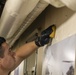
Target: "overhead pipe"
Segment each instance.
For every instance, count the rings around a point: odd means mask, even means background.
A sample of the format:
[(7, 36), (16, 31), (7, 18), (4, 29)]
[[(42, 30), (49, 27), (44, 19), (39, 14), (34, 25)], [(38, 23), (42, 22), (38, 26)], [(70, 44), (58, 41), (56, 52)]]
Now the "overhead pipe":
[(54, 6), (58, 8), (65, 6), (66, 6), (74, 11), (76, 11), (76, 0), (45, 0), (45, 1)]
[(76, 11), (76, 0), (59, 0), (66, 5), (66, 6), (74, 11)]
[(59, 8), (65, 6), (60, 0), (43, 0), (45, 1), (51, 5), (57, 8)]
[(0, 36), (2, 36), (6, 38), (7, 35), (13, 25), (14, 22), (19, 12), (22, 5), (24, 1), (25, 0), (7, 0), (7, 1), (4, 8), (1, 18), (0, 27)]
[(15, 42), (25, 30), (26, 28), (27, 30), (27, 28), (37, 17), (37, 16), (50, 4), (44, 1), (45, 0), (40, 0), (36, 6), (32, 11), (27, 17), (24, 21), (21, 26), (18, 30), (17, 32), (12, 39), (12, 40), (9, 41), (11, 47)]
[[(61, 1), (63, 0), (40, 0), (36, 6), (32, 11), (26, 18), (19, 29), (18, 30), (12, 39), (13, 40), (9, 40), (10, 45), (12, 46), (14, 43), (25, 30), (26, 28), (27, 30), (27, 28), (36, 18), (46, 7), (50, 4), (58, 8), (65, 6), (65, 4)], [(65, 1), (66, 1), (67, 0), (65, 0)]]
[[(33, 10), (39, 1), (40, 0), (29, 0), (31, 1), (27, 0), (24, 0), (24, 2), (21, 7), (20, 11), (17, 17), (16, 18), (16, 19), (13, 25), (6, 38), (9, 39), (11, 39), (16, 32), (22, 24), (22, 23), (30, 12)], [(11, 33), (12, 33), (12, 34), (11, 35)]]
[[(26, 28), (27, 30), (27, 28), (37, 17), (50, 3), (46, 0), (40, 0), (36, 6), (32, 11), (26, 18), (19, 29), (18, 30), (15, 34), (13, 38), (10, 40), (7, 41), (11, 44), (9, 45), (12, 46), (19, 37), (25, 30)], [(65, 5), (61, 4), (63, 5), (60, 4), (62, 2), (56, 2), (58, 1), (55, 2), (55, 0), (51, 3), (54, 3), (54, 6), (56, 4), (57, 7), (61, 7)], [(57, 5), (59, 4), (60, 6)]]

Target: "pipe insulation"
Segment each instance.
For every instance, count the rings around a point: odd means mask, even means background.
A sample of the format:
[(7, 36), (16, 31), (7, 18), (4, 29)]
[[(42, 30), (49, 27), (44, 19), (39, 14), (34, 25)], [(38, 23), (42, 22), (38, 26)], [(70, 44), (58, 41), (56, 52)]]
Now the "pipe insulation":
[(76, 0), (59, 0), (66, 5), (66, 6), (74, 11), (76, 11)]
[(44, 1), (45, 0), (40, 0), (36, 6), (33, 10), (27, 17), (24, 21), (21, 26), (17, 31), (13, 38), (11, 38), (13, 39), (9, 41), (11, 47), (15, 42), (25, 30), (37, 17), (37, 16), (50, 4)]
[(60, 0), (43, 0), (57, 8), (59, 8), (65, 6)]
[[(4, 8), (1, 18), (0, 27), (0, 36), (6, 37), (8, 33), (12, 27), (15, 20), (19, 12), (22, 5), (24, 1), (25, 0), (7, 0), (7, 1)], [(11, 6), (10, 7), (10, 5), (11, 5)]]
[(57, 8), (59, 8), (65, 6), (66, 6), (74, 11), (76, 11), (76, 0), (45, 0), (46, 2), (52, 5)]
[[(21, 8), (17, 17), (16, 18), (15, 22), (14, 23), (7, 36), (6, 37), (7, 39), (11, 39), (16, 32), (22, 24), (25, 19), (30, 12), (31, 14), (31, 12), (35, 7), (39, 1), (40, 0), (25, 0), (24, 4), (23, 2)], [(11, 33), (12, 33), (12, 34), (11, 35)]]
[(1, 28), (0, 26), (1, 30), (0, 32), (1, 34), (0, 35), (6, 38), (7, 39), (11, 39), (12, 38), (14, 34), (18, 29), (21, 25), (24, 20), (27, 16), (35, 7), (39, 1), (40, 0), (30, 0), (32, 1), (26, 0), (8, 0), (5, 5), (1, 18), (1, 24), (0, 22)]

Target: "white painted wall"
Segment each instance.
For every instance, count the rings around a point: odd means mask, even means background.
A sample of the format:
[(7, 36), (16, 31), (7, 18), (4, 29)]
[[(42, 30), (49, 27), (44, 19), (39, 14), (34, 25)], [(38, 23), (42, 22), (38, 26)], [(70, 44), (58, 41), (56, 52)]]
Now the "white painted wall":
[(53, 40), (52, 45), (61, 41), (69, 37), (70, 36), (74, 35), (75, 33), (76, 35), (76, 13), (66, 7), (61, 8), (57, 9), (59, 8), (56, 8), (49, 6), (46, 11), (45, 22), (45, 28), (52, 24), (56, 24), (57, 29), (56, 32), (55, 38)]
[[(66, 75), (67, 71), (68, 71), (70, 66), (71, 66), (75, 67), (75, 63), (74, 65), (75, 59), (75, 55), (76, 41), (76, 35), (74, 35), (61, 41), (51, 46), (48, 46), (46, 49), (44, 55), (45, 53), (45, 56), (43, 64), (43, 72), (42, 70), (43, 74), (41, 75)], [(71, 62), (66, 62), (69, 61)]]
[(58, 42), (72, 35), (76, 34), (76, 13), (72, 11), (66, 7), (65, 7), (58, 9), (50, 6), (50, 7), (47, 8), (46, 16), (45, 20), (45, 24), (46, 28), (47, 26), (52, 24), (56, 24), (57, 29), (56, 32), (55, 38), (53, 42), (53, 44)]
[[(47, 8), (45, 12), (45, 18), (42, 19), (45, 19), (43, 23), (40, 24), (42, 25), (43, 24), (46, 26), (43, 26), (43, 29), (48, 27), (49, 26), (53, 24), (56, 24), (57, 30), (56, 28), (56, 33), (55, 37), (52, 42), (52, 45), (61, 41), (75, 34), (76, 34), (76, 13), (68, 8), (66, 7), (59, 8), (55, 8), (51, 6), (47, 7)], [(40, 66), (43, 62), (44, 54), (43, 56), (44, 51), (43, 47), (42, 50), (39, 50), (39, 55), (41, 55), (37, 57), (40, 58), (41, 56), (42, 59), (39, 59), (38, 62), (37, 75), (41, 75), (41, 73), (40, 73), (42, 69), (41, 66), (39, 68), (39, 64)], [(40, 61), (42, 60), (42, 62)]]

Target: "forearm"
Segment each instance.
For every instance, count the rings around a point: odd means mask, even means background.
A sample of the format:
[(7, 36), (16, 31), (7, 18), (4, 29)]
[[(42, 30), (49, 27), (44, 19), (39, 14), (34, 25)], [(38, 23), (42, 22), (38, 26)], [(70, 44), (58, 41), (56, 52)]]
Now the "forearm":
[[(53, 25), (49, 27), (40, 33), (42, 34), (36, 38), (35, 41), (28, 43), (22, 46), (17, 50), (16, 49), (16, 53), (14, 57), (15, 57), (16, 62), (14, 68), (15, 68), (20, 64), (22, 60), (29, 56), (31, 54), (36, 50), (37, 50), (38, 47), (44, 46), (44, 45), (49, 43), (50, 37), (52, 39), (54, 36), (55, 30), (55, 26)], [(50, 36), (49, 37), (49, 35), (50, 35)]]
[(16, 55), (19, 57), (24, 59), (34, 52), (38, 47), (38, 45), (37, 47), (34, 41), (29, 43), (28, 43), (22, 46), (16, 51)]

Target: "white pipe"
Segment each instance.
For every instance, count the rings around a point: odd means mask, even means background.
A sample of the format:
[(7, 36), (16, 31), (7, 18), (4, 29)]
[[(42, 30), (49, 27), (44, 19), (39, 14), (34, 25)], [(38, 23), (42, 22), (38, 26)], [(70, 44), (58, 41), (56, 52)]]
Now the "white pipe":
[(63, 7), (65, 5), (59, 0), (43, 0), (57, 8)]
[(9, 13), (10, 12), (12, 14), (14, 12), (18, 14), (19, 11), (21, 6), (24, 1), (25, 0), (8, 0), (5, 7)]
[(7, 1), (4, 8), (1, 18), (0, 31), (0, 36), (6, 37), (6, 36), (13, 25), (14, 22), (19, 12), (21, 7), (24, 0), (7, 0)]
[(65, 6), (66, 6), (71, 9), (75, 11), (76, 11), (76, 0), (43, 0), (50, 4), (58, 8)]
[(75, 11), (76, 11), (76, 0), (59, 0), (62, 2), (69, 8)]
[[(18, 15), (16, 18), (16, 19), (13, 25), (6, 38), (9, 39), (11, 39), (16, 32), (22, 24), (25, 19), (30, 12), (31, 14), (31, 12), (35, 7), (39, 1), (40, 0), (25, 0), (25, 2), (24, 2)], [(11, 33), (12, 33), (12, 34), (11, 35)]]
[(25, 30), (37, 17), (37, 16), (50, 4), (44, 1), (45, 0), (40, 0), (34, 9), (27, 17), (21, 26), (19, 30), (18, 28), (18, 32), (14, 35), (13, 39), (9, 41), (11, 47), (15, 42)]

